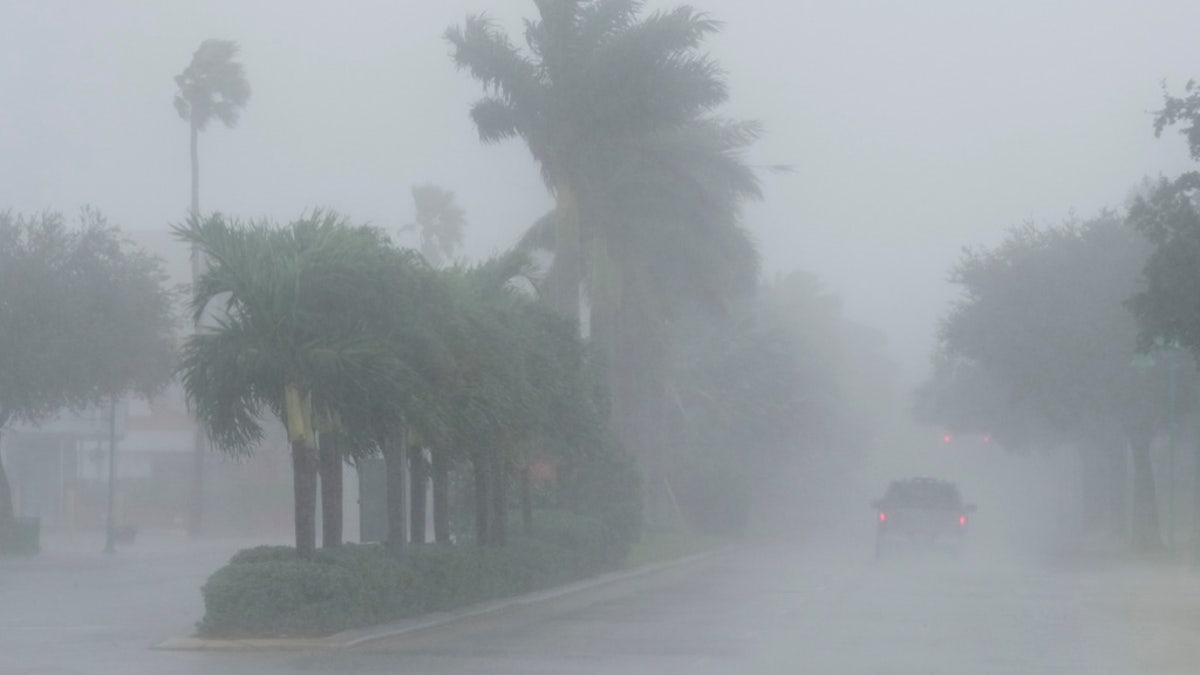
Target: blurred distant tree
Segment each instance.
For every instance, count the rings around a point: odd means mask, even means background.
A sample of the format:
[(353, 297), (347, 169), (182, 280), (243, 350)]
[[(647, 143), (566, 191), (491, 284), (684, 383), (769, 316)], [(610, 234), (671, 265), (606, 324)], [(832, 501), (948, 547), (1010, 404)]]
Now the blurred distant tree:
[[(189, 124), (191, 172), (191, 188), (190, 217), (200, 218), (198, 137), (215, 117), (230, 129), (236, 126), (241, 110), (249, 100), (251, 91), (242, 65), (234, 60), (239, 49), (236, 42), (216, 39), (204, 40), (194, 53), (191, 62), (175, 79), (178, 89), (173, 103), (181, 118)], [(199, 534), (202, 526), (203, 463), (205, 450), (202, 432), (197, 428), (194, 446), (194, 459), (188, 529), (193, 536)], [(192, 279), (194, 285), (201, 274), (202, 260), (194, 246), (191, 253)]]
[(240, 112), (249, 100), (251, 91), (242, 64), (234, 60), (238, 51), (237, 42), (214, 39), (204, 40), (194, 53), (191, 62), (175, 79), (178, 89), (173, 103), (181, 118), (189, 124), (191, 167), (191, 215), (200, 215), (199, 183), (198, 136), (215, 117), (230, 129), (237, 125)]
[[(945, 355), (976, 364), (999, 389), (1005, 410), (994, 411), (999, 420), (1034, 413), (1055, 437), (1111, 445), (1115, 433), (1130, 450), (1134, 472), (1133, 532), (1135, 544), (1144, 551), (1161, 548), (1150, 448), (1154, 436), (1168, 422), (1168, 367), (1164, 361), (1137, 359), (1137, 325), (1125, 302), (1137, 289), (1139, 277), (1149, 252), (1148, 242), (1111, 212), (1089, 221), (1045, 228), (1030, 225), (1013, 230), (1005, 241), (992, 250), (966, 250), (951, 278), (964, 292), (943, 322), (940, 338)], [(1107, 449), (1111, 454), (1125, 450), (1119, 445)], [(1037, 429), (1025, 418), (1024, 430)]]
[(851, 459), (870, 445), (893, 400), (894, 368), (885, 355), (881, 336), (845, 318), (839, 298), (825, 289), (812, 275), (798, 271), (762, 286), (754, 297), (744, 299), (719, 318), (697, 312), (671, 322), (667, 388), (669, 403), (662, 422), (669, 461), (666, 468), (685, 520), (692, 527), (708, 531), (741, 532), (751, 523), (760, 528), (779, 528), (796, 533), (797, 519), (793, 509), (779, 517), (772, 507), (797, 509), (806, 497), (823, 489), (818, 483), (832, 481), (832, 474), (806, 475), (803, 468), (819, 453), (836, 459), (819, 462), (828, 467)]
[(413, 223), (406, 226), (404, 230), (416, 230), (420, 237), (420, 251), (434, 268), (440, 267), (447, 263), (462, 244), (464, 231), (467, 224), (465, 211), (457, 204), (454, 191), (432, 184), (413, 186), (412, 192), (416, 213)]
[[(78, 227), (67, 226), (59, 214), (47, 213), (29, 217), (0, 212), (0, 354), (5, 361), (0, 368), (0, 430), (11, 421), (37, 422), (61, 409), (98, 404), (133, 391), (149, 397), (169, 380), (174, 356), (172, 303), (161, 262), (128, 244), (100, 213), (85, 208)], [(4, 533), (10, 532), (14, 515), (10, 485), (0, 464), (0, 551), (4, 548)]]

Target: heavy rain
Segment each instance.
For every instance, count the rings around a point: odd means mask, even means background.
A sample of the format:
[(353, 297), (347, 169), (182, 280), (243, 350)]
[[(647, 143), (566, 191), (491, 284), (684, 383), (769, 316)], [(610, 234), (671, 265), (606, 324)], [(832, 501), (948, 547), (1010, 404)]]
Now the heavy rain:
[(479, 673), (1200, 674), (1200, 88), (1200, 6), (1192, 3), (704, 0), (0, 1), (0, 673)]

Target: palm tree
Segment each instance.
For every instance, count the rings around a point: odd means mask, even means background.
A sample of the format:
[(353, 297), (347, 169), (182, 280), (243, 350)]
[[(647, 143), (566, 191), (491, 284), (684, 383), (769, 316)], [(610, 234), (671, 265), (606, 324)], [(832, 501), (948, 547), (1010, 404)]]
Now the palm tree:
[[(190, 125), (191, 198), (189, 215), (193, 218), (200, 218), (198, 139), (199, 133), (205, 130), (215, 116), (228, 128), (236, 126), (241, 108), (245, 107), (250, 95), (250, 87), (245, 77), (243, 66), (234, 60), (238, 50), (237, 42), (209, 38), (203, 42), (195, 52), (190, 63), (175, 79), (178, 89), (173, 103), (181, 118)], [(203, 432), (197, 427), (194, 443), (194, 463), (189, 514), (189, 532), (194, 535), (200, 534), (202, 515), (204, 441)], [(191, 254), (192, 278), (193, 284), (198, 282), (203, 264), (198, 251), (194, 246)]]
[(191, 168), (191, 214), (198, 217), (200, 212), (199, 189), (198, 136), (214, 118), (218, 119), (228, 128), (236, 127), (241, 109), (248, 103), (251, 91), (242, 64), (235, 61), (239, 48), (236, 42), (216, 39), (204, 40), (194, 53), (191, 62), (175, 79), (178, 89), (173, 103), (182, 119), (189, 123)]
[[(388, 340), (370, 328), (388, 293), (377, 281), (383, 276), (387, 247), (381, 234), (369, 228), (351, 227), (335, 214), (317, 211), (281, 229), (265, 223), (239, 224), (215, 215), (206, 219), (193, 218), (175, 230), (177, 236), (196, 247), (212, 264), (199, 278), (191, 307), (194, 317), (213, 311), (213, 325), (190, 336), (183, 350), (181, 369), (187, 399), (218, 449), (234, 454), (249, 453), (262, 437), (260, 415), (268, 410), (284, 420), (293, 457), (296, 547), (300, 556), (311, 556), (315, 548), (315, 513), (318, 461), (314, 436), (319, 418), (353, 417), (354, 411), (342, 401), (358, 402), (376, 392), (394, 391), (398, 367)], [(362, 435), (343, 434), (341, 442), (349, 452)]]
[(538, 0), (539, 19), (527, 22), (526, 39), (530, 53), (521, 52), (487, 16), (470, 16), (464, 25), (446, 31), (456, 64), (481, 81), (487, 93), (470, 111), (484, 143), (519, 137), (526, 142), (556, 200), (554, 260), (546, 288), (551, 303), (570, 318), (580, 316), (580, 290), (597, 234), (604, 226), (594, 188), (620, 174), (627, 162), (635, 161), (643, 140), (697, 119), (725, 101), (728, 93), (714, 61), (696, 51), (706, 36), (718, 29), (716, 22), (687, 6), (642, 17), (642, 0)]
[(467, 224), (464, 210), (457, 204), (454, 191), (432, 184), (426, 184), (412, 187), (412, 194), (416, 211), (414, 223), (406, 226), (403, 231), (417, 230), (420, 237), (420, 251), (432, 267), (440, 267), (449, 260), (462, 244), (464, 230)]
[(456, 63), (483, 83), (486, 93), (471, 113), (484, 143), (519, 137), (526, 142), (556, 200), (556, 209), (524, 237), (523, 246), (547, 248), (555, 254), (543, 288), (550, 303), (571, 318), (580, 315), (580, 290), (587, 291), (592, 337), (608, 357), (608, 377), (614, 400), (613, 425), (627, 445), (646, 455), (659, 445), (651, 432), (662, 416), (653, 409), (663, 398), (665, 333), (662, 327), (671, 310), (686, 302), (721, 307), (730, 295), (752, 287), (758, 270), (758, 253), (737, 220), (740, 201), (759, 196), (757, 177), (741, 156), (760, 133), (757, 125), (712, 117), (728, 95), (717, 64), (697, 50), (719, 24), (688, 6), (643, 16), (641, 0), (542, 0), (537, 3), (540, 19), (526, 23), (527, 53), (519, 49), (488, 18), (476, 16), (447, 32)]

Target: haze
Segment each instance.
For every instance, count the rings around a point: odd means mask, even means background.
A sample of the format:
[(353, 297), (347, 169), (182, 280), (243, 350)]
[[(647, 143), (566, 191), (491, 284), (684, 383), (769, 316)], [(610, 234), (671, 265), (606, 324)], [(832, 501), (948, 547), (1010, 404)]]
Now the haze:
[[(962, 275), (965, 249), (1059, 251), (1045, 241), (1127, 233), (1130, 204), (1158, 204), (1148, 181), (1197, 169), (1178, 124), (1156, 138), (1153, 117), (1200, 69), (1200, 2), (651, 0), (648, 11), (691, 4), (723, 23), (702, 49), (719, 63), (731, 89), (717, 115), (760, 122), (745, 163), (759, 170), (763, 198), (740, 207), (761, 256), (760, 294), (692, 334), (687, 313), (661, 333), (680, 351), (653, 363), (694, 377), (667, 397), (630, 356), (626, 434), (646, 446), (637, 460), (688, 455), (699, 466), (627, 478), (649, 513), (648, 533), (698, 537), (697, 555), (573, 570), (555, 583), (388, 614), (389, 622), (349, 621), (344, 632), (282, 629), (268, 637), (313, 639), (241, 654), (246, 644), (189, 643), (207, 609), (197, 590), (238, 550), (290, 542), (297, 439), (273, 418), (252, 460), (218, 459), (210, 452), (207, 500), (227, 521), (186, 533), (182, 506), (111, 553), (116, 516), (108, 516), (109, 556), (100, 555), (101, 515), (77, 527), (69, 463), (35, 467), (37, 421), (0, 416), (2, 456), (20, 494), (16, 516), (43, 517), (43, 551), (39, 557), (0, 559), (0, 672), (1200, 673), (1200, 445), (1195, 367), (1199, 346), (1147, 330), (1153, 319), (1131, 313), (1133, 292), (1145, 289), (1151, 249), (1170, 250), (1172, 240), (1138, 242), (1126, 284), (1109, 299), (1112, 332), (1081, 330), (1060, 343), (1042, 339), (1042, 361), (1007, 356), (1035, 351), (1012, 335), (1055, 336), (1080, 299), (1105, 292), (1081, 257), (1037, 258), (1042, 288), (1013, 284), (1004, 297), (1066, 299), (1049, 309), (989, 315), (970, 325), (962, 308), (986, 294)], [(465, 241), (456, 254), (472, 265), (509, 250), (556, 203), (523, 139), (484, 145), (468, 111), (483, 89), (468, 71), (456, 69), (444, 31), (486, 12), (522, 47), (523, 20), (538, 13), (530, 0), (0, 0), (0, 225), (12, 214), (71, 213), (87, 205), (127, 232), (169, 242), (168, 265), (175, 282), (188, 281), (185, 246), (169, 238), (189, 216), (189, 128), (173, 107), (175, 79), (205, 39), (236, 40), (252, 93), (235, 129), (214, 122), (199, 138), (201, 212), (283, 222), (331, 208), (354, 222), (380, 226), (405, 246), (417, 247), (413, 185), (451, 189), (465, 214)], [(346, 507), (346, 541), (369, 540), (399, 557), (400, 544), (490, 545), (483, 527), (443, 538), (433, 516), (439, 446), (400, 422), (399, 484), (429, 483), (429, 536), (424, 516), (401, 512), (400, 542), (371, 532), (369, 481), (382, 478), (390, 446), (373, 437), (372, 457), (345, 464), (346, 488), (327, 500)], [(484, 451), (454, 449), (451, 495), (441, 510), (504, 520), (537, 470), (556, 493), (558, 464), (531, 460), (542, 439), (532, 432), (506, 450), (490, 448), (500, 487), (481, 487)], [(106, 516), (122, 508), (116, 485), (155, 477), (135, 456), (161, 440), (120, 439), (134, 459), (118, 470), (116, 421), (110, 436), (54, 446), (60, 457), (75, 453), (74, 478), (93, 487), (99, 505), (104, 471), (112, 471)], [(771, 376), (794, 374), (771, 338), (787, 334), (798, 358), (798, 385), (772, 400)], [(1114, 371), (1061, 358), (1112, 338)], [(711, 397), (706, 386), (752, 372), (767, 384)], [(951, 486), (960, 493), (938, 506), (896, 496)], [(986, 339), (956, 343), (938, 329), (959, 320)], [(156, 496), (168, 500), (188, 492), (183, 466)], [(57, 477), (60, 493), (39, 497), (28, 482)], [(172, 385), (166, 398), (183, 415), (184, 389)], [(1108, 399), (1094, 391), (1120, 380)]]
[[(696, 2), (727, 24), (710, 46), (730, 76), (733, 116), (762, 120), (768, 135), (752, 152), (756, 163), (792, 165), (796, 172), (766, 178), (767, 199), (748, 208), (745, 221), (760, 241), (768, 274), (808, 268), (844, 298), (850, 315), (885, 331), (891, 351), (914, 382), (925, 371), (937, 315), (949, 298), (945, 275), (962, 245), (993, 242), (1003, 229), (1030, 219), (1050, 221), (1117, 205), (1142, 176), (1175, 173), (1187, 165), (1186, 148), (1172, 139), (1154, 140), (1148, 112), (1161, 106), (1160, 82), (1181, 90), (1200, 51), (1192, 34), (1200, 8), (1184, 1), (1135, 6), (1122, 2), (1011, 3), (755, 2)], [(235, 134), (219, 128), (206, 135), (201, 153), (205, 207), (245, 216), (291, 213), (301, 206), (327, 205), (382, 226), (399, 226), (411, 219), (408, 186), (431, 181), (455, 189), (471, 221), (466, 252), (475, 256), (504, 248), (551, 204), (524, 148), (515, 143), (482, 147), (465, 111), (478, 88), (454, 70), (440, 32), (469, 13), (487, 11), (514, 28), (527, 3), (447, 0), (433, 3), (360, 1), (349, 5), (278, 2), (106, 2), (4, 3), (0, 24), (0, 88), (9, 93), (0, 127), (0, 157), (0, 183), (6, 206), (23, 211), (96, 204), (129, 230), (162, 229), (185, 216), (188, 180), (186, 132), (171, 105), (173, 80), (200, 40), (217, 35), (239, 40), (255, 93)]]

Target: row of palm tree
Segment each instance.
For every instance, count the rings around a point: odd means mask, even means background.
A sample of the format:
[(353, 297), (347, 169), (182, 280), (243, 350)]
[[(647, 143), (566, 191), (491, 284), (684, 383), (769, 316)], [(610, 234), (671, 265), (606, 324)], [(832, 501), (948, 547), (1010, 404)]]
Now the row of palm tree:
[[(533, 282), (536, 295), (577, 327), (586, 309), (591, 341), (597, 346), (611, 403), (610, 428), (623, 445), (636, 452), (653, 487), (665, 476), (663, 421), (667, 406), (672, 319), (697, 309), (720, 314), (735, 297), (752, 292), (758, 273), (758, 253), (738, 217), (741, 202), (759, 196), (758, 178), (742, 157), (761, 132), (756, 124), (725, 119), (716, 113), (729, 97), (718, 63), (700, 50), (719, 22), (687, 6), (647, 14), (642, 0), (535, 0), (538, 16), (526, 24), (527, 51), (518, 48), (487, 16), (475, 16), (446, 32), (454, 61), (484, 84), (485, 95), (470, 111), (484, 143), (519, 137), (527, 144), (556, 203), (555, 209), (533, 225), (518, 243), (518, 251), (552, 253), (549, 272)], [(206, 41), (179, 79), (178, 111), (190, 123), (193, 164), (193, 217), (199, 221), (195, 135), (214, 117), (232, 127), (250, 92), (232, 42)], [(487, 453), (471, 455), (469, 441), (447, 439), (480, 427), (481, 419), (518, 419), (516, 412), (469, 406), (450, 424), (444, 414), (436, 428), (415, 432), (420, 423), (391, 419), (392, 407), (353, 431), (380, 425), (388, 430), (370, 439), (387, 457), (408, 454), (422, 481), (425, 449), (436, 438), (461, 450), (478, 467)], [(426, 261), (436, 266), (447, 260), (461, 236), (460, 218), (446, 192), (425, 185), (414, 190)], [(474, 334), (459, 336), (476, 361), (502, 348), (483, 337), (504, 342), (500, 325), (523, 312), (543, 311), (521, 300), (519, 312), (509, 307), (491, 320), (476, 312)], [(492, 272), (457, 269), (443, 273), (443, 280), (482, 307), (500, 302), (477, 287)], [(510, 378), (502, 372), (514, 362), (498, 357), (492, 370), (477, 366), (479, 391)], [(339, 442), (350, 455), (370, 445), (331, 427), (318, 435)], [(316, 462), (332, 476), (341, 466), (296, 453), (299, 474), (309, 475), (308, 463)], [(521, 447), (529, 435), (509, 431), (481, 442)], [(501, 513), (497, 530), (479, 518), (481, 539), (504, 536)], [(301, 383), (292, 383), (293, 397), (313, 396)], [(337, 324), (336, 313), (311, 319), (316, 324)], [(297, 482), (298, 505), (314, 487)], [(196, 304), (205, 308), (215, 296), (197, 293)], [(493, 291), (506, 298), (512, 289), (493, 282)], [(479, 483), (476, 497), (486, 499), (488, 485)], [(336, 478), (321, 483), (333, 491), (339, 483)], [(436, 487), (442, 463), (433, 461)], [(336, 532), (337, 524), (328, 521), (324, 532)], [(435, 317), (446, 308), (423, 309)], [(204, 272), (196, 266), (197, 290)], [(284, 400), (274, 407), (286, 416)]]
[(265, 222), (240, 222), (217, 215), (176, 226), (176, 235), (202, 252), (209, 263), (198, 279), (191, 310), (196, 317), (209, 312), (213, 319), (185, 342), (181, 370), (186, 397), (218, 448), (233, 455), (252, 452), (264, 435), (263, 418), (274, 414), (286, 427), (293, 463), (296, 548), (303, 557), (314, 552), (317, 488), (321, 484), (325, 546), (340, 544), (342, 462), (382, 452), (388, 474), (389, 542), (395, 548), (404, 542), (403, 466), (407, 460), (432, 455), (436, 539), (448, 541), (446, 476), (453, 464), (470, 465), (475, 477), (477, 542), (496, 545), (505, 543), (509, 480), (535, 456), (603, 443), (603, 403), (587, 378), (585, 345), (571, 325), (543, 305), (521, 281), (531, 272), (526, 256), (517, 252), (474, 267), (433, 268), (417, 251), (397, 247), (379, 229), (354, 225), (330, 211), (314, 211), (282, 228)]

